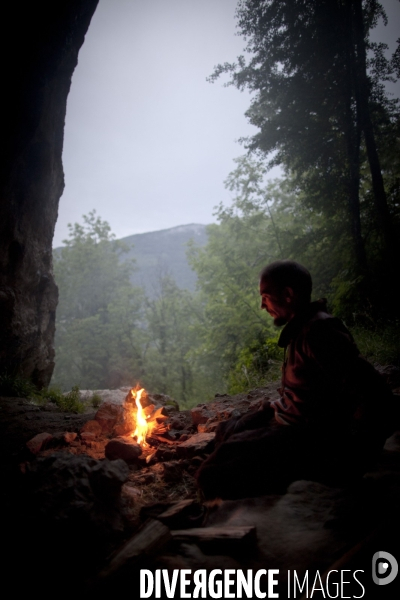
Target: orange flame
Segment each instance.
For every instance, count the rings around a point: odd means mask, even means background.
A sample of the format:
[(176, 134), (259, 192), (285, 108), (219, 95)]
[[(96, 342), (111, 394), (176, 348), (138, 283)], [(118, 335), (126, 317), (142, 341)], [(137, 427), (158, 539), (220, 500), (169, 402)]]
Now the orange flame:
[(142, 406), (140, 400), (142, 395), (145, 390), (143, 389), (136, 390), (132, 389), (131, 393), (135, 401), (137, 407), (136, 422), (136, 428), (132, 436), (137, 438), (137, 443), (141, 445), (144, 448), (149, 447), (146, 441), (146, 437), (149, 432), (149, 425), (144, 414)]

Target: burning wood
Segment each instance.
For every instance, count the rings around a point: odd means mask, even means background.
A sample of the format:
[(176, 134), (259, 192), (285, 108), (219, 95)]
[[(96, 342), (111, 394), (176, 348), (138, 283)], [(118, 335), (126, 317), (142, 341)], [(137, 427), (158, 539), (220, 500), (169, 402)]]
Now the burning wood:
[(144, 449), (149, 449), (150, 446), (146, 439), (151, 436), (156, 437), (167, 433), (168, 429), (165, 423), (169, 416), (164, 413), (163, 407), (154, 410), (155, 408), (154, 404), (144, 407), (142, 406), (141, 399), (144, 394), (146, 394), (144, 387), (138, 390), (134, 389), (130, 390), (130, 394), (135, 401), (135, 403), (137, 410), (135, 417), (136, 423), (136, 427), (132, 435), (132, 437), (136, 438), (138, 444)]
[(136, 437), (137, 443), (144, 448), (148, 447), (146, 440), (150, 428), (147, 420), (150, 416), (146, 416), (140, 401), (143, 393), (145, 390), (142, 388), (138, 390), (131, 389), (130, 393), (134, 399), (137, 408), (136, 419), (136, 428), (131, 437)]

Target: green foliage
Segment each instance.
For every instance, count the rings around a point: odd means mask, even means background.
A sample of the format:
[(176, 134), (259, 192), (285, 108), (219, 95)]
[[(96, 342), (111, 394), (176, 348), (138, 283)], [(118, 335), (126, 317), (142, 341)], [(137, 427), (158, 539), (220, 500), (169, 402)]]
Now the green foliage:
[(49, 388), (40, 390), (36, 392), (33, 396), (34, 401), (40, 404), (46, 404), (50, 401), (57, 405), (61, 403), (63, 399), (62, 392), (58, 387), (51, 387)]
[(235, 394), (263, 386), (272, 381), (279, 379), (281, 372), (281, 367), (283, 359), (283, 350), (277, 346), (278, 339), (278, 335), (273, 338), (269, 338), (265, 341), (259, 340), (241, 350), (234, 368), (230, 370), (228, 378), (228, 393)]
[(102, 401), (102, 399), (100, 395), (96, 393), (94, 393), (91, 398), (90, 401), (92, 407), (96, 409), (99, 408), (100, 405)]
[[(250, 365), (252, 355), (265, 345), (265, 340), (275, 335), (272, 320), (266, 314), (261, 312), (258, 285), (259, 273), (266, 264), (280, 258), (292, 258), (301, 262), (313, 273), (314, 293), (317, 297), (329, 294), (331, 280), (339, 264), (345, 265), (347, 236), (336, 236), (341, 216), (328, 219), (321, 213), (305, 206), (301, 194), (292, 192), (292, 183), (289, 179), (265, 183), (264, 178), (266, 170), (262, 163), (246, 157), (236, 159), (237, 167), (228, 177), (225, 185), (236, 194), (230, 207), (219, 206), (216, 213), (220, 224), (208, 227), (208, 244), (203, 248), (191, 247), (189, 260), (197, 272), (203, 311), (202, 321), (195, 328), (197, 332), (197, 344), (196, 355), (199, 365), (207, 370), (214, 385), (232, 390), (262, 382), (264, 374)], [(279, 366), (268, 375), (279, 376)]]
[(60, 299), (57, 311), (56, 332), (56, 366), (52, 382), (65, 390), (78, 381), (80, 388), (104, 388), (128, 385), (139, 378), (142, 373), (142, 333), (140, 326), (143, 319), (143, 295), (141, 290), (132, 286), (130, 279), (133, 267), (132, 261), (124, 262), (120, 258), (128, 249), (114, 240), (108, 224), (95, 215), (94, 211), (83, 217), (84, 225), (70, 225), (70, 238), (55, 260), (54, 270)]
[(70, 392), (64, 395), (63, 394), (55, 395), (55, 402), (60, 409), (64, 412), (84, 413), (85, 408), (85, 404), (81, 401), (80, 397), (79, 386), (73, 386)]
[[(380, 2), (345, 2), (310, 0), (240, 0), (237, 10), (238, 30), (247, 42), (248, 60), (240, 56), (236, 63), (219, 65), (209, 80), (214, 80), (224, 73), (230, 76), (229, 84), (253, 92), (251, 104), (245, 115), (258, 131), (249, 139), (244, 140), (250, 150), (268, 160), (268, 167), (280, 164), (289, 172), (293, 189), (297, 192), (303, 208), (324, 215), (329, 232), (328, 243), (339, 242), (335, 255), (341, 254), (344, 241), (346, 246), (345, 256), (340, 256), (333, 276), (344, 269), (353, 271), (349, 281), (354, 281), (361, 273), (372, 282), (383, 266), (391, 264), (391, 277), (397, 271), (399, 222), (398, 151), (399, 99), (389, 99), (384, 87), (385, 81), (395, 81), (398, 71), (398, 48), (392, 60), (386, 58), (387, 44), (371, 44), (369, 34), (380, 18), (387, 19)], [(358, 290), (359, 297), (364, 296), (365, 288)], [(380, 176), (382, 171), (386, 190)]]
[(0, 395), (4, 396), (24, 398), (29, 398), (38, 404), (45, 404), (50, 401), (56, 404), (62, 411), (80, 413), (84, 412), (86, 406), (80, 401), (79, 387), (75, 386), (68, 394), (63, 395), (60, 389), (56, 387), (52, 387), (47, 389), (38, 390), (34, 384), (29, 380), (17, 375), (13, 375), (10, 373), (2, 373), (0, 376)]
[[(189, 246), (189, 262), (197, 272), (199, 289), (196, 295), (179, 288), (168, 273), (160, 272), (152, 299), (148, 299), (130, 284), (119, 261), (107, 227), (92, 216), (86, 222), (88, 229), (85, 240), (80, 228), (75, 226), (76, 248), (72, 240), (67, 253), (58, 260), (60, 295), (67, 289), (68, 298), (57, 321), (56, 381), (62, 382), (64, 390), (73, 381), (78, 381), (81, 387), (93, 389), (140, 383), (151, 392), (169, 394), (186, 409), (221, 392), (238, 393), (280, 378), (282, 351), (277, 345), (277, 335), (271, 319), (260, 308), (258, 280), (260, 270), (275, 258), (292, 258), (304, 264), (313, 274), (315, 296), (328, 296), (335, 311), (349, 322), (357, 324), (356, 334), (364, 351), (375, 360), (386, 358), (394, 362), (398, 347), (389, 331), (384, 335), (370, 327), (373, 298), (363, 279), (352, 270), (348, 249), (349, 235), (341, 230), (341, 213), (329, 216), (308, 205), (302, 192), (295, 191), (292, 178), (265, 184), (266, 169), (261, 162), (242, 156), (236, 162), (236, 168), (228, 177), (226, 185), (235, 195), (230, 207), (219, 206), (216, 210), (218, 224), (208, 226), (208, 244), (204, 247)], [(81, 263), (88, 274), (87, 261), (97, 270), (104, 289), (95, 289), (93, 306), (85, 296), (88, 291), (77, 272), (78, 281), (74, 283), (73, 274)], [(74, 388), (67, 396), (61, 394), (53, 400), (64, 410), (82, 410), (78, 389)], [(92, 240), (94, 230), (104, 232), (104, 244)], [(96, 246), (106, 261), (97, 262)], [(92, 407), (98, 407), (100, 398), (92, 397)], [(75, 294), (70, 293), (75, 284)]]
[(85, 405), (80, 398), (79, 386), (74, 386), (69, 393), (65, 394), (57, 387), (53, 386), (47, 389), (37, 390), (30, 395), (35, 404), (44, 405), (52, 401), (61, 411), (65, 412), (82, 413), (86, 409)]
[(204, 398), (204, 394), (201, 371), (196, 370), (191, 353), (197, 342), (195, 336), (194, 327), (198, 320), (201, 309), (189, 291), (180, 289), (169, 275), (160, 276), (157, 295), (154, 299), (147, 302), (146, 319), (147, 323), (146, 332), (147, 347), (144, 359), (144, 366), (145, 372), (142, 379), (145, 386), (155, 392), (171, 395), (184, 407), (194, 404)]
[(62, 393), (60, 389), (56, 387), (52, 387), (47, 389), (41, 390), (40, 395), (40, 396), (48, 401), (49, 401), (53, 402), (57, 404), (60, 400), (62, 395)]
[[(84, 224), (70, 226), (70, 239), (55, 260), (55, 276), (61, 292), (57, 318), (55, 381), (64, 389), (77, 381), (82, 388), (106, 388), (141, 382), (151, 391), (169, 394), (186, 407), (224, 391), (241, 391), (279, 377), (281, 357), (271, 319), (259, 309), (258, 277), (261, 269), (276, 258), (291, 258), (300, 262), (312, 272), (315, 296), (327, 296), (335, 312), (354, 325), (361, 344), (371, 356), (394, 357), (397, 348), (392, 334), (382, 334), (370, 326), (384, 305), (388, 315), (399, 310), (393, 294), (381, 294), (395, 274), (397, 251), (393, 241), (399, 231), (399, 101), (388, 99), (383, 83), (394, 80), (399, 66), (398, 49), (392, 61), (386, 58), (386, 45), (370, 43), (369, 32), (385, 14), (379, 1), (337, 2), (333, 0), (239, 0), (237, 12), (239, 32), (246, 38), (249, 58), (239, 57), (236, 64), (219, 65), (210, 80), (228, 72), (231, 84), (254, 92), (247, 116), (258, 132), (245, 142), (253, 156), (239, 157), (225, 185), (234, 195), (231, 206), (216, 207), (218, 223), (208, 227), (208, 244), (203, 247), (190, 246), (189, 260), (198, 277), (198, 294), (182, 290), (165, 270), (153, 276), (154, 288), (149, 298), (129, 283), (133, 273), (132, 261), (122, 261), (127, 249), (114, 240), (108, 224), (92, 213), (84, 217)], [(151, 236), (141, 238), (143, 264), (154, 271), (156, 264)], [(264, 183), (269, 167), (280, 164), (285, 168), (285, 180)], [(169, 242), (164, 239), (166, 257)], [(379, 173), (384, 175), (385, 190)]]
[(17, 374), (6, 371), (0, 374), (0, 396), (26, 398), (30, 397), (37, 392), (36, 386), (29, 380)]
[(356, 323), (351, 330), (361, 354), (371, 362), (383, 365), (391, 365), (400, 366), (400, 321), (394, 321), (387, 322), (383, 321), (373, 322), (369, 320), (365, 320), (363, 324)]

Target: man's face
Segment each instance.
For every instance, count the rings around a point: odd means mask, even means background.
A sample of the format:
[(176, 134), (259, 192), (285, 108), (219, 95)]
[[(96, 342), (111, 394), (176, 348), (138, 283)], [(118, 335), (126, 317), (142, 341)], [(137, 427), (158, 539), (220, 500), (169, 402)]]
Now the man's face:
[(282, 290), (278, 290), (272, 286), (270, 282), (260, 281), (261, 308), (267, 311), (273, 318), (275, 326), (280, 326), (286, 324), (293, 316), (293, 291), (291, 288), (287, 287)]

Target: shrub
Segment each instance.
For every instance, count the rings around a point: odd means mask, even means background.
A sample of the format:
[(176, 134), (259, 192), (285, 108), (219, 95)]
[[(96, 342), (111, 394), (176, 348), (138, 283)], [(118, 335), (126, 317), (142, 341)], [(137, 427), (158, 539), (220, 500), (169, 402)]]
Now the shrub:
[(96, 393), (94, 393), (91, 398), (90, 401), (91, 404), (93, 408), (97, 409), (100, 405), (102, 401), (102, 399), (100, 395)]
[(79, 386), (73, 386), (70, 392), (57, 398), (56, 403), (59, 408), (64, 412), (71, 412), (80, 413), (84, 412), (85, 408), (84, 404), (80, 398)]
[(243, 392), (257, 387), (261, 387), (280, 378), (281, 366), (283, 358), (283, 350), (277, 346), (278, 338), (277, 336), (262, 343), (257, 341), (248, 347), (244, 348), (239, 354), (238, 359), (234, 367), (230, 372), (228, 378), (228, 393), (233, 394)]
[(0, 395), (4, 396), (11, 397), (27, 398), (33, 395), (37, 392), (37, 388), (30, 380), (26, 379), (19, 375), (13, 374), (5, 370), (0, 376)]

